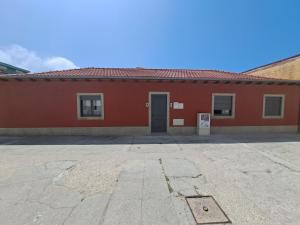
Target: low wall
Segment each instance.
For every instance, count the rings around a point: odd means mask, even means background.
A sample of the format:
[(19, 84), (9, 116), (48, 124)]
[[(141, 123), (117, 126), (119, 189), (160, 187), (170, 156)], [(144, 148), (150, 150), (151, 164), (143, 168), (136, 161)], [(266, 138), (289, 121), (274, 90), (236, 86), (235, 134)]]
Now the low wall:
[[(126, 135), (151, 135), (149, 127), (82, 127), (71, 127), (67, 128), (0, 128), (0, 135), (12, 135), (16, 136), (25, 135), (82, 135), (101, 136), (108, 135), (106, 136), (115, 135), (119, 136)], [(211, 127), (211, 134), (229, 134), (252, 133), (291, 133), (298, 133), (298, 126), (231, 126), (227, 127)], [(196, 135), (196, 127), (169, 127), (168, 132), (169, 135)]]
[(68, 128), (0, 128), (0, 135), (17, 135), (15, 136), (24, 135), (84, 135), (99, 136), (103, 136), (108, 135), (106, 136), (115, 135), (145, 135), (149, 134), (149, 130), (148, 127), (79, 127), (81, 128), (75, 127), (70, 127)]

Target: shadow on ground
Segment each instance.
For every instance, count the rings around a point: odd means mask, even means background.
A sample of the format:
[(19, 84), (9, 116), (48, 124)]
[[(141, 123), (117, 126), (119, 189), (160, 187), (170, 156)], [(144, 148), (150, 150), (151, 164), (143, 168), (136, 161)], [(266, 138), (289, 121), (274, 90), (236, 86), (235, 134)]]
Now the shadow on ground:
[(228, 135), (194, 136), (123, 136), (0, 136), (0, 145), (107, 145), (118, 144), (116, 145), (125, 144), (198, 144), (205, 143), (214, 144), (218, 144), (245, 143), (254, 143), (277, 142), (300, 142), (300, 134), (288, 134), (262, 134), (258, 135), (256, 134), (240, 135), (236, 134)]

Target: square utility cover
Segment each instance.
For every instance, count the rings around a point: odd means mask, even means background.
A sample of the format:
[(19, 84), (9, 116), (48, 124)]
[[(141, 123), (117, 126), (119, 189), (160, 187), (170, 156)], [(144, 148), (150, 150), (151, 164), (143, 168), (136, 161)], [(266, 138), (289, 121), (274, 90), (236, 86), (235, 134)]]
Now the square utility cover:
[(206, 196), (200, 197), (196, 196), (198, 197), (186, 197), (186, 200), (188, 204), (197, 223), (198, 224), (207, 224), (230, 223), (230, 222), (229, 218), (228, 218), (212, 196)]

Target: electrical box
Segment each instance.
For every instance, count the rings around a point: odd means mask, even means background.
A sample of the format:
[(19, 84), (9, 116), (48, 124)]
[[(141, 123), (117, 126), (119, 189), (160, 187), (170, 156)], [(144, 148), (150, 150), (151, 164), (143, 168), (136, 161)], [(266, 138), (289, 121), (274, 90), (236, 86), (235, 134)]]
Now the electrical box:
[(210, 124), (211, 120), (210, 113), (198, 113), (197, 116), (197, 133), (199, 136), (204, 135), (210, 135)]

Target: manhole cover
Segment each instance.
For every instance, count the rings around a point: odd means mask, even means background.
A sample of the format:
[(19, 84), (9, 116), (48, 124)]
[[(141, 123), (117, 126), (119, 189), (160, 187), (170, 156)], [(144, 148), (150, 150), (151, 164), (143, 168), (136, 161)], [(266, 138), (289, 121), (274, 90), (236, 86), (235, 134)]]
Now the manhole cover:
[(220, 207), (212, 196), (204, 196), (198, 197), (200, 196), (196, 196), (194, 197), (186, 197), (186, 200), (197, 223), (198, 224), (211, 224), (226, 223), (230, 223), (229, 219), (224, 212)]

